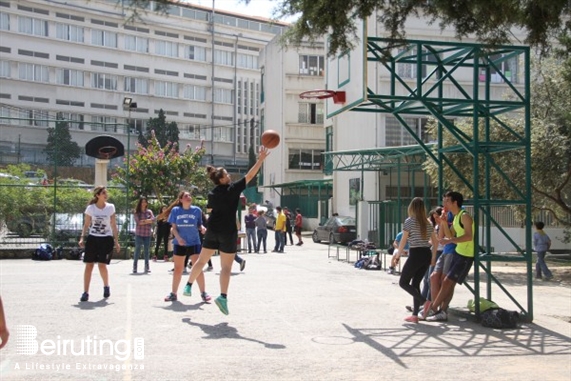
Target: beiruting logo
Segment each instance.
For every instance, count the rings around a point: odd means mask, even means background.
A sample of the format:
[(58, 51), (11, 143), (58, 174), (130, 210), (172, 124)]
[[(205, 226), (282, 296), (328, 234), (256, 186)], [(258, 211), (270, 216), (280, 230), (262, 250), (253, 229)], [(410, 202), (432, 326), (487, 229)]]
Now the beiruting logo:
[(88, 336), (80, 340), (72, 339), (63, 339), (58, 335), (56, 340), (49, 340), (37, 341), (38, 332), (36, 327), (32, 325), (16, 325), (16, 348), (17, 354), (24, 355), (35, 355), (39, 353), (48, 356), (53, 355), (64, 356), (68, 355), (75, 356), (113, 356), (119, 361), (124, 361), (128, 359), (133, 352), (133, 360), (144, 360), (144, 338), (135, 338), (131, 341), (127, 340), (118, 340), (98, 339), (97, 336)]

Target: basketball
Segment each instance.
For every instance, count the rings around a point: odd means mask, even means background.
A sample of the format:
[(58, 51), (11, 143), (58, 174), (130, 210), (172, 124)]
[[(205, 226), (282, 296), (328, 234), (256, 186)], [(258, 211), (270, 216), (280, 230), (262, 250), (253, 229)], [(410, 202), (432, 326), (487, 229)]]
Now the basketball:
[(277, 131), (272, 130), (268, 130), (263, 133), (261, 137), (261, 141), (262, 145), (269, 149), (272, 149), (278, 146), (280, 142), (280, 136)]

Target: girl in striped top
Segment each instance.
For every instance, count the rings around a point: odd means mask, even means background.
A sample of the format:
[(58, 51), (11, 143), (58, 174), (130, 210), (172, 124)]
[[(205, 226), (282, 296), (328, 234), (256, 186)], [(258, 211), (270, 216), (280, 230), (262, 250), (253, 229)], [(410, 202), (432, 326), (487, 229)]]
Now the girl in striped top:
[(412, 315), (404, 319), (408, 322), (418, 323), (418, 314), (421, 304), (430, 304), (420, 293), (420, 284), (426, 272), (430, 265), (434, 266), (436, 261), (437, 239), (435, 232), (427, 217), (426, 212), (425, 205), (421, 197), (416, 197), (411, 202), (408, 208), (409, 217), (404, 221), (403, 233), (398, 252), (403, 252), (405, 245), (409, 242), (409, 256), (403, 268), (399, 282), (400, 287), (413, 296), (413, 308)]

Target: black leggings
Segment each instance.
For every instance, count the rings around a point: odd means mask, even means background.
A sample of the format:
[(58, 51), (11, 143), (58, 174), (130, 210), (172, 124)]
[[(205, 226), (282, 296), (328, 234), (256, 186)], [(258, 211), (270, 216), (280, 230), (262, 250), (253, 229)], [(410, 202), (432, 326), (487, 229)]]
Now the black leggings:
[(402, 270), (399, 282), (399, 286), (413, 296), (413, 315), (418, 315), (420, 307), (426, 300), (420, 293), (420, 284), (431, 262), (431, 248), (427, 247), (419, 247), (415, 248), (410, 248), (408, 258)]
[(157, 235), (155, 247), (155, 256), (158, 256), (158, 252), (161, 242), (163, 242), (164, 248), (164, 256), (168, 256), (168, 242), (170, 233), (170, 229), (165, 231), (164, 232), (161, 228), (157, 231)]

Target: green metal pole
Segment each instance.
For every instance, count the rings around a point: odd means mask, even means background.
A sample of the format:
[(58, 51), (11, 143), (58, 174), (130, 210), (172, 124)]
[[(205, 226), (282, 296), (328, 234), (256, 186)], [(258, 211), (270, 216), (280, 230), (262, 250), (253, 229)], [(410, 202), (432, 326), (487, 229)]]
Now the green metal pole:
[(528, 309), (529, 321), (533, 321), (533, 279), (532, 275), (533, 271), (532, 266), (532, 237), (531, 220), (532, 212), (531, 163), (531, 126), (530, 103), (531, 92), (530, 75), (530, 50), (528, 46), (525, 50), (524, 56), (525, 68), (525, 135), (526, 139), (525, 150), (525, 159), (526, 201), (526, 216), (525, 225), (526, 247), (525, 249), (527, 268)]

